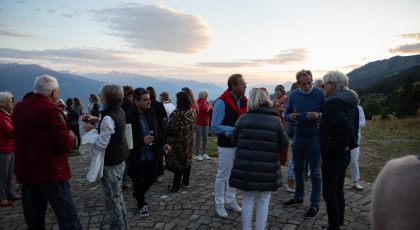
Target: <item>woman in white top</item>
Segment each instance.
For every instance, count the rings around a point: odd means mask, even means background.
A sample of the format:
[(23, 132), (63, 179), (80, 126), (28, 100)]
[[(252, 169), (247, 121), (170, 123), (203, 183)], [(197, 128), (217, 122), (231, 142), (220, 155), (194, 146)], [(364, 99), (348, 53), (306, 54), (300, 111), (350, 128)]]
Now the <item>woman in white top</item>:
[(362, 190), (363, 188), (360, 184), (359, 182), (360, 178), (359, 166), (358, 162), (359, 158), (360, 150), (361, 130), (361, 128), (365, 127), (366, 123), (365, 116), (363, 109), (361, 106), (356, 106), (358, 107), (359, 115), (359, 125), (358, 138), (358, 142), (359, 146), (351, 150), (351, 154), (350, 169), (351, 177), (354, 183), (354, 188), (357, 190)]

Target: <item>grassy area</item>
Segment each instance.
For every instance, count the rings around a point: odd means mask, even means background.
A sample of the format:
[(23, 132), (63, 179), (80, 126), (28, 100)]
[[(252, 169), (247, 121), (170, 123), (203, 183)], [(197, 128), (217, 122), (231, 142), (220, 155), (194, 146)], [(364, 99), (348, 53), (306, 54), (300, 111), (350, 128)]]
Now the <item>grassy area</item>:
[(359, 160), (361, 176), (362, 180), (373, 182), (384, 165), (388, 160), (412, 154), (420, 154), (419, 148), (420, 146), (420, 119), (410, 118), (411, 119), (393, 120), (368, 121), (366, 127), (362, 129), (362, 133), (361, 152)]

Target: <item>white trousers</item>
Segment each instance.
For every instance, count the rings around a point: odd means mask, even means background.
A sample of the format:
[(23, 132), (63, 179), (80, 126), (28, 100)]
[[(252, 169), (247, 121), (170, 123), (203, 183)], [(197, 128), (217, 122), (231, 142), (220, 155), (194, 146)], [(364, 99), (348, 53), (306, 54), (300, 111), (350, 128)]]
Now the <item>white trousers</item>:
[(358, 147), (351, 150), (351, 160), (349, 165), (352, 181), (355, 182), (360, 180), (359, 164), (358, 163), (360, 151), (360, 147)]
[[(220, 147), (218, 145), (218, 169), (217, 174), (215, 180), (215, 201), (216, 205), (222, 205), (226, 202), (227, 204), (235, 200), (236, 189), (229, 186), (229, 180), (230, 174), (232, 169), (236, 151), (236, 148), (232, 148)], [(226, 192), (225, 190), (226, 187)]]
[(259, 191), (248, 191), (250, 192), (242, 191), (242, 213), (241, 211), (242, 228), (244, 230), (251, 230), (252, 226), (254, 198), (256, 202), (256, 217), (255, 230), (264, 230), (267, 222), (268, 210), (271, 195), (271, 191), (257, 192)]

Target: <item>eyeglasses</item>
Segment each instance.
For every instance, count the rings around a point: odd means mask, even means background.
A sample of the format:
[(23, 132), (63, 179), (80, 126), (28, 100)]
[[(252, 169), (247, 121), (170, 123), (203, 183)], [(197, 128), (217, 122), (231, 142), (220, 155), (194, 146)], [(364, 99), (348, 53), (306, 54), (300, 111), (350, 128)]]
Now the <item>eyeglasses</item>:
[(325, 86), (325, 85), (330, 84), (332, 85), (334, 83), (330, 82), (326, 82), (326, 83), (321, 85), (322, 88), (326, 87)]

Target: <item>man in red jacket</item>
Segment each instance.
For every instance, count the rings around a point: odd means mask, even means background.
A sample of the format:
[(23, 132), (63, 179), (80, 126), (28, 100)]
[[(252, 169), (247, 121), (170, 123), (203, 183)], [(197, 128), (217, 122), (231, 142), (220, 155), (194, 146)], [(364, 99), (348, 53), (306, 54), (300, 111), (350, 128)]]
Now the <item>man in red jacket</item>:
[(60, 229), (81, 229), (77, 210), (73, 201), (70, 191), (70, 186), (68, 181), (71, 177), (67, 154), (72, 149), (74, 142), (74, 137), (68, 129), (66, 125), (66, 118), (62, 111), (57, 107), (56, 102), (58, 99), (58, 83), (56, 78), (46, 75), (36, 77), (35, 84), (35, 95), (16, 104), (12, 117), (14, 126), (15, 148), (15, 171), (18, 182), (22, 184), (22, 191), (23, 209), (26, 223), (29, 229), (45, 229), (45, 215), (48, 201), (50, 203), (57, 217)]

